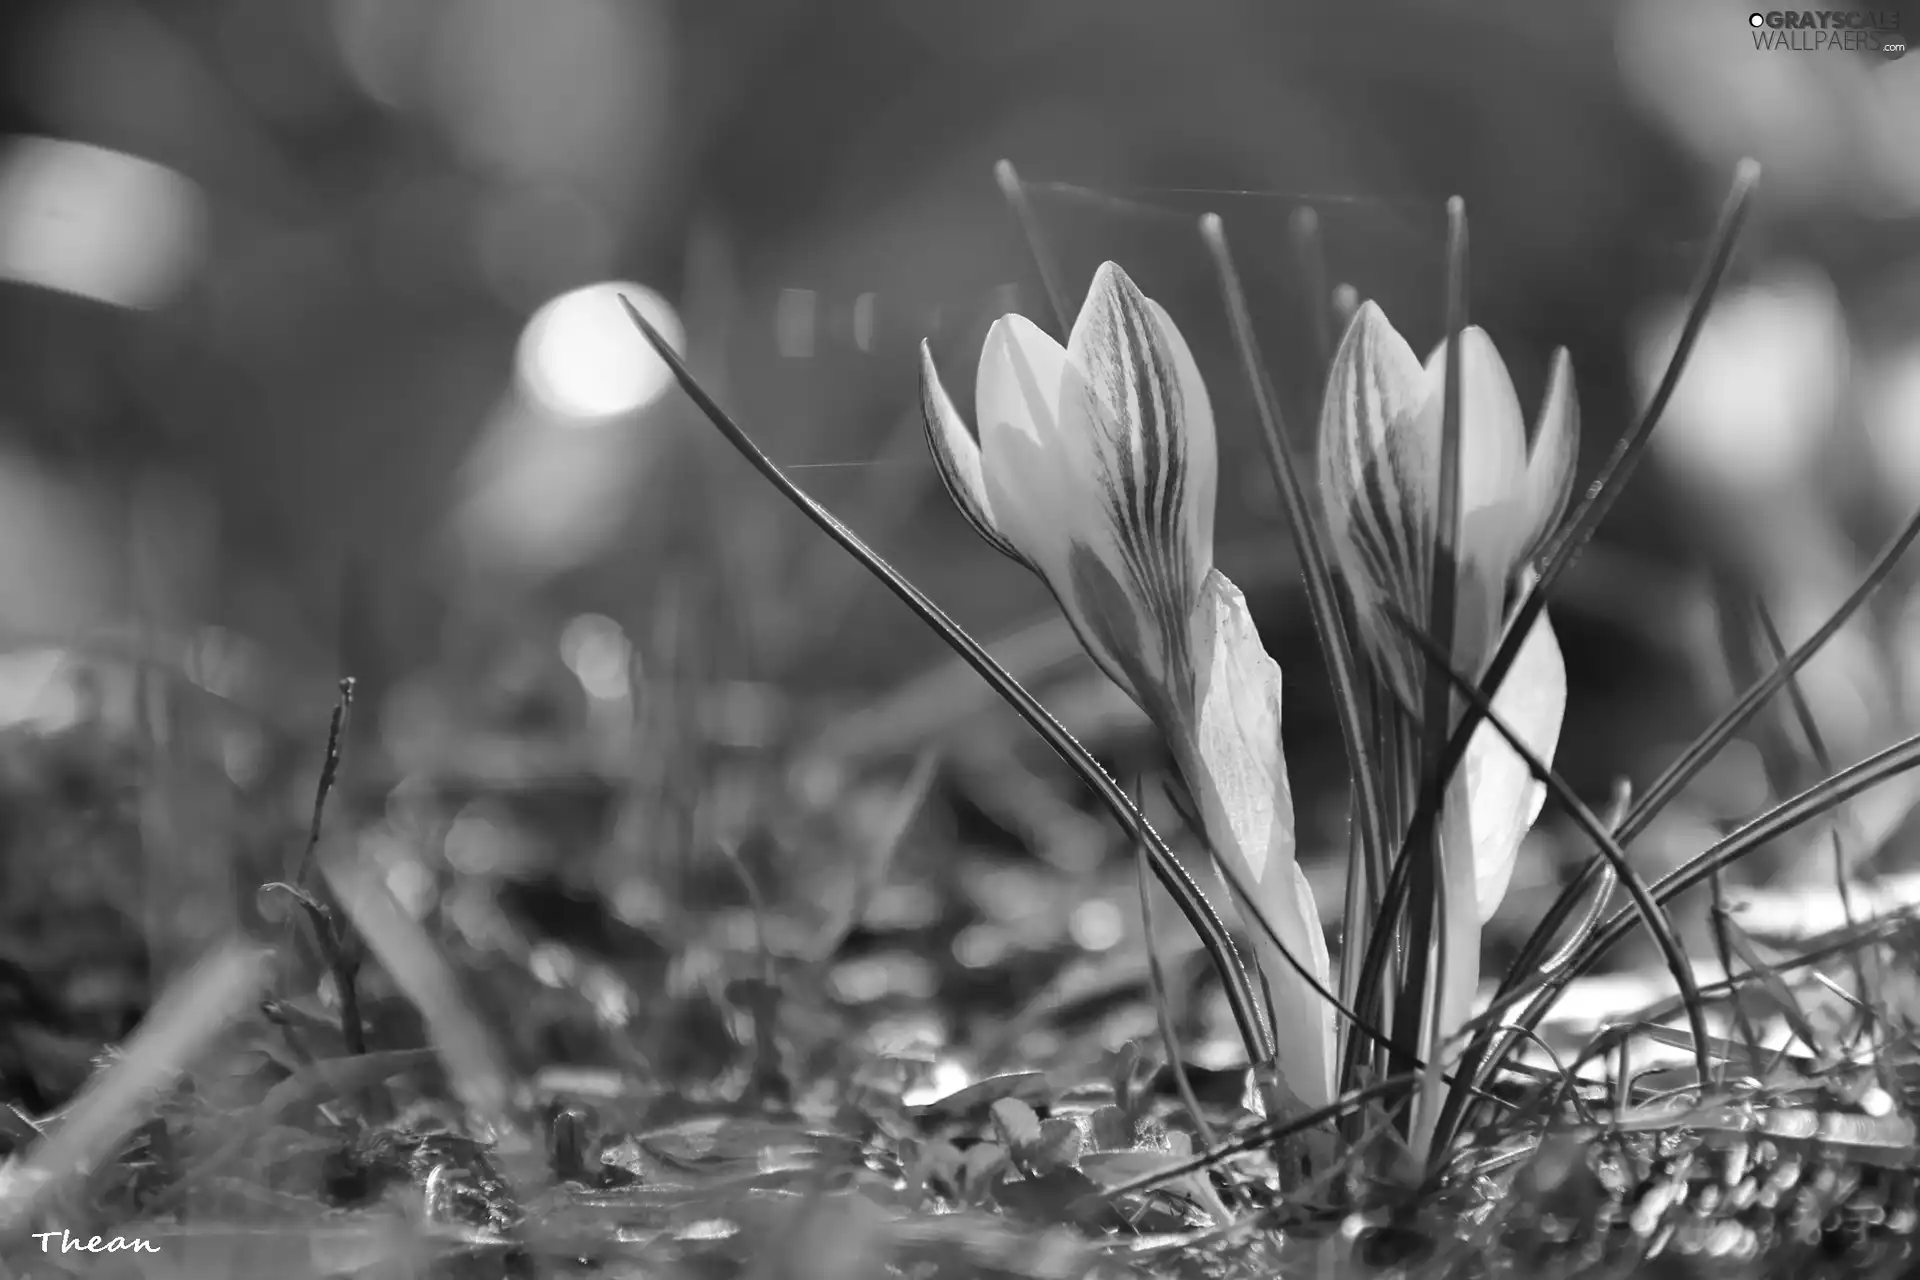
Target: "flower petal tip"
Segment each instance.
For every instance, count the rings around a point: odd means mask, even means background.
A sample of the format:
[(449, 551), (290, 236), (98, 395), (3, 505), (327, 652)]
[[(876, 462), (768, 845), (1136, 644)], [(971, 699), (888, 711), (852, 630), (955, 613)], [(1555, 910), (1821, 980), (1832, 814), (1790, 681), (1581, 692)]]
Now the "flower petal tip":
[(998, 530), (987, 495), (981, 450), (940, 378), (929, 344), (923, 339), (920, 350), (921, 408), (929, 448), (943, 483), (951, 499), (984, 540), (1010, 558), (1025, 563), (1024, 558)]

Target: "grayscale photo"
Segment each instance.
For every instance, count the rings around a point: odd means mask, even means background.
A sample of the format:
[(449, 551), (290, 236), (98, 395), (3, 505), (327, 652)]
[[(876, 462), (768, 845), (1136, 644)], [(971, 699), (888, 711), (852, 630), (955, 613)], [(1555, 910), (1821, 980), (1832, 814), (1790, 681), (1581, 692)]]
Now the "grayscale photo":
[(0, 1280), (1115, 1280), (1898, 1279), (1920, 1273), (1920, 63), (1906, 56), (1920, 13), (1849, 3), (1796, 11), (1692, 0), (11, 0), (0, 8)]

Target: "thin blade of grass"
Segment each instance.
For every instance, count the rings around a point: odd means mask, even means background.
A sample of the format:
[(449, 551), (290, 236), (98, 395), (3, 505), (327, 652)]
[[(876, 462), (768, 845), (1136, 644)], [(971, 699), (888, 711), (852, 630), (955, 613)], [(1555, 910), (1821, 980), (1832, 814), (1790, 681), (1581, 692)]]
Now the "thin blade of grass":
[[(1556, 970), (1567, 962), (1603, 919), (1619, 880), (1611, 862), (1606, 862), (1603, 867), (1601, 882), (1581, 917), (1562, 944), (1540, 967), (1549, 971)], [(1616, 830), (1631, 800), (1631, 789), (1627, 778), (1618, 778), (1615, 783), (1615, 788), (1603, 823), (1610, 833)]]
[(1289, 225), (1290, 236), (1301, 275), (1303, 292), (1309, 304), (1309, 319), (1314, 342), (1317, 375), (1324, 380), (1333, 353), (1336, 334), (1333, 324), (1332, 305), (1328, 290), (1326, 256), (1317, 212), (1312, 206), (1302, 206), (1292, 213)]
[(472, 1113), (503, 1136), (515, 1132), (507, 1111), (513, 1090), (504, 1052), (461, 990), (456, 975), (424, 928), (396, 901), (376, 870), (337, 839), (320, 853), (319, 866), (335, 896), (391, 979), (423, 1016), (434, 1048), (439, 1052), (453, 1093)]
[[(1776, 966), (1761, 956), (1756, 945), (1729, 912), (1721, 911), (1722, 925), (1728, 946), (1741, 961), (1783, 1016), (1793, 1034), (1822, 1060), (1834, 1060), (1834, 1048), (1814, 1025), (1798, 998), (1780, 975)], [(1731, 975), (1731, 966), (1724, 966)]]
[(336, 783), (343, 756), (343, 743), (355, 695), (356, 681), (351, 676), (341, 678), (337, 684), (337, 697), (330, 716), (321, 770), (317, 781), (307, 840), (297, 865), (288, 879), (291, 883), (304, 889), (309, 888), (316, 850), (320, 842), (326, 806)]
[[(1409, 880), (1409, 979), (1397, 1032), (1405, 1040), (1409, 1031), (1430, 1065), (1415, 1114), (1418, 1150), (1424, 1153), (1440, 1099), (1437, 1079), (1444, 1022), (1461, 976), (1448, 970), (1465, 962), (1469, 946), (1477, 969), (1478, 926), (1473, 903), (1456, 902), (1459, 885), (1447, 864), (1472, 857), (1472, 849), (1448, 848), (1441, 832), (1449, 778), (1442, 764), (1455, 699), (1446, 682), (1428, 677), (1423, 688), (1421, 773), (1425, 792), (1410, 825), (1413, 863)], [(1447, 668), (1455, 634), (1462, 511), (1460, 484), (1462, 338), (1467, 321), (1468, 237), (1464, 201), (1456, 195), (1447, 202), (1446, 296), (1440, 467), (1435, 535), (1431, 549), (1427, 633), (1444, 646), (1440, 667)]]
[(322, 764), (316, 786), (307, 840), (290, 879), (290, 891), (308, 911), (315, 944), (333, 979), (340, 1012), (339, 1019), (343, 1042), (351, 1055), (367, 1052), (364, 1023), (358, 1000), (357, 972), (359, 967), (358, 948), (349, 937), (336, 905), (324, 906), (314, 894), (315, 855), (320, 842), (327, 803), (335, 787), (343, 757), (343, 747), (356, 689), (356, 680), (349, 676), (337, 681), (337, 697), (330, 716)]
[[(1730, 975), (1734, 973), (1733, 952), (1725, 900), (1723, 875), (1717, 871), (1710, 878), (1711, 901), (1709, 915), (1716, 951), (1723, 973)], [(1732, 1006), (1734, 1018), (1750, 1061), (1758, 1061), (1760, 1054), (1758, 1039), (1744, 1003), (1736, 1000)]]
[(1246, 972), (1223, 923), (1195, 882), (1119, 786), (1072, 735), (972, 637), (930, 599), (789, 478), (764, 453), (700, 383), (682, 357), (623, 296), (622, 303), (632, 323), (673, 373), (680, 387), (728, 442), (788, 500), (878, 579), (974, 669), (1030, 725), (1095, 794), (1133, 841), (1147, 844), (1155, 874), (1169, 890), (1200, 937), (1221, 978), (1251, 1062), (1271, 1057)]
[[(1771, 966), (1772, 972), (1781, 977), (1892, 939), (1913, 926), (1917, 917), (1911, 912), (1898, 916), (1863, 922), (1858, 928), (1829, 939), (1791, 959), (1778, 962)], [(1699, 988), (1703, 999), (1709, 1002), (1737, 995), (1741, 988), (1758, 980), (1758, 974), (1742, 973)], [(1648, 1021), (1663, 1022), (1679, 1009), (1678, 1004), (1671, 1000), (1648, 1008), (1640, 1016)], [(1812, 976), (1819, 981), (1824, 976), (1817, 973)]]
[[(1144, 944), (1147, 954), (1149, 983), (1158, 1027), (1176, 1090), (1191, 1119), (1201, 1142), (1209, 1148), (1216, 1144), (1216, 1135), (1199, 1102), (1189, 1076), (1172, 1016), (1164, 970), (1154, 936), (1148, 878), (1150, 870), (1145, 847), (1136, 843), (1139, 895)], [(1227, 1202), (1205, 1177), (1195, 1177), (1194, 1186), (1203, 1196), (1209, 1210), (1223, 1225), (1232, 1223), (1235, 1216)], [(1136, 782), (1135, 801), (1139, 805), (1140, 795)]]
[[(1278, 399), (1262, 361), (1243, 285), (1232, 258), (1221, 218), (1210, 213), (1200, 220), (1200, 233), (1207, 247), (1243, 369), (1251, 387), (1266, 454), (1300, 559), (1308, 609), (1328, 669), (1342, 741), (1347, 757), (1360, 827), (1360, 841), (1369, 865), (1383, 861), (1388, 842), (1381, 820), (1376, 770), (1368, 748), (1367, 723), (1350, 626), (1304, 483), (1287, 442)], [(1369, 920), (1347, 919), (1342, 966), (1356, 936), (1364, 936)]]
[[(1794, 714), (1816, 763), (1824, 777), (1836, 772), (1833, 758), (1797, 675), (1789, 675), (1786, 688)], [(1851, 826), (1841, 815), (1829, 832), (1836, 892), (1847, 927), (1854, 927), (1857, 921), (1850, 886), (1852, 860), (1842, 830)], [(1776, 668), (1786, 667), (1788, 654), (1772, 613), (1762, 598), (1756, 596), (1753, 602), (1757, 627)], [(1855, 952), (1854, 965), (1858, 993), (1865, 999), (1870, 989), (1864, 958)]]
[(1003, 158), (994, 165), (995, 179), (1015, 217), (1040, 276), (1063, 341), (1070, 332), (1074, 315), (1059, 266), (1041, 235), (1037, 218), (1024, 185), (1011, 161)]
[(1621, 828), (1620, 837), (1624, 844), (1636, 837), (1750, 719), (1790, 682), (1872, 597), (1920, 535), (1919, 509), (1874, 560), (1855, 589), (1811, 636), (1750, 689), (1653, 782)]
[(1164, 970), (1153, 936), (1148, 877), (1150, 871), (1143, 849), (1140, 853), (1139, 884), (1142, 922), (1145, 933), (1150, 991), (1154, 1003), (1156, 1019), (1177, 1092), (1192, 1118), (1197, 1133), (1206, 1145), (1211, 1146), (1215, 1140), (1213, 1131), (1201, 1108), (1184, 1064), (1177, 1033), (1172, 1019)]
[(257, 1002), (271, 976), (271, 952), (235, 939), (224, 943), (169, 987), (135, 1030), (118, 1062), (94, 1076), (66, 1112), (59, 1128), (35, 1144), (19, 1166), (9, 1172), (7, 1193), (0, 1196), (0, 1243), (16, 1244), (37, 1219), (114, 1155), (139, 1125), (148, 1119), (163, 1096), (221, 1032)]
[[(1754, 686), (1787, 656), (1782, 652), (1770, 661), (1762, 654), (1766, 644), (1760, 634), (1755, 608), (1760, 598), (1758, 592), (1729, 574), (1717, 575), (1710, 594), (1722, 655), (1733, 690), (1744, 691)], [(1809, 781), (1802, 767), (1804, 752), (1793, 739), (1786, 718), (1787, 710), (1771, 708), (1776, 714), (1760, 716), (1754, 728), (1753, 738), (1766, 783), (1770, 786), (1769, 802), (1794, 793)]]
[(852, 930), (861, 922), (876, 890), (893, 864), (900, 844), (931, 792), (940, 761), (940, 751), (930, 746), (921, 750), (907, 779), (903, 782), (878, 833), (868, 845), (843, 909), (833, 912), (809, 948), (806, 956), (811, 963), (822, 964), (831, 959)]
[[(1642, 457), (1682, 375), (1723, 278), (1748, 213), (1761, 168), (1756, 160), (1741, 160), (1710, 240), (1711, 248), (1693, 288), (1684, 323), (1661, 380), (1638, 422), (1621, 440), (1546, 555), (1538, 577), (1517, 610), (1513, 624), (1481, 679), (1481, 686), (1490, 697), (1496, 695), (1531, 628), (1545, 608), (1551, 591), (1604, 519)], [(1449, 774), (1463, 757), (1478, 719), (1468, 714), (1455, 729), (1448, 746)]]

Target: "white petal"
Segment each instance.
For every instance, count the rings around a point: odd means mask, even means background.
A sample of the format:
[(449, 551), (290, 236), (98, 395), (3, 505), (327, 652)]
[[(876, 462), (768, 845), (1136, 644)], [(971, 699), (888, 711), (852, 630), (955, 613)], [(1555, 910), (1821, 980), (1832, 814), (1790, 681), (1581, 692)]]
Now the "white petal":
[(1431, 1019), (1437, 1025), (1438, 1041), (1430, 1040), (1424, 1029), (1419, 1049), (1429, 1065), (1422, 1075), (1414, 1111), (1411, 1144), (1416, 1155), (1426, 1157), (1446, 1091), (1442, 1077), (1454, 1067), (1464, 1046), (1447, 1044), (1471, 1014), (1480, 974), (1481, 922), (1475, 906), (1475, 871), (1465, 779), (1456, 773), (1442, 814), (1441, 853), (1443, 877), (1443, 916), (1437, 941), (1439, 970), (1430, 997), (1438, 1006)]
[[(1263, 647), (1240, 591), (1216, 570), (1208, 575), (1192, 619), (1198, 684), (1192, 722), (1174, 745), (1210, 844), (1218, 857), (1231, 860), (1258, 908), (1293, 957), (1325, 987), (1330, 973), (1328, 951), (1311, 890), (1295, 859), (1294, 811), (1281, 740), (1281, 674)], [(1281, 1073), (1291, 1090), (1312, 1108), (1332, 1101), (1334, 1016), (1332, 1008), (1249, 918), (1257, 956), (1274, 996)]]
[[(1462, 378), (1460, 448), (1461, 506), (1469, 513), (1512, 500), (1519, 491), (1528, 464), (1525, 420), (1509, 373), (1491, 338), (1476, 325), (1463, 330), (1460, 372)], [(1424, 370), (1427, 389), (1420, 444), (1432, 454), (1423, 472), (1434, 477), (1433, 501), (1437, 500), (1447, 343), (1441, 342), (1430, 355)]]
[(1569, 505), (1579, 450), (1579, 410), (1572, 365), (1568, 352), (1563, 347), (1555, 352), (1546, 390), (1529, 449), (1526, 472), (1528, 538), (1521, 558), (1530, 560), (1558, 528)]
[[(1527, 765), (1492, 725), (1483, 721), (1471, 737), (1464, 762), (1479, 919), (1489, 919), (1505, 895), (1521, 842), (1539, 815), (1546, 796), (1545, 784), (1533, 778)], [(1567, 691), (1564, 658), (1547, 618), (1543, 614), (1535, 623), (1493, 702), (1494, 712), (1543, 763), (1552, 764), (1564, 716)]]
[(1091, 658), (1140, 704), (1160, 679), (1149, 679), (1143, 655), (1149, 651), (1148, 635), (1159, 629), (1126, 585), (1132, 576), (1104, 486), (1086, 458), (1096, 414), (1079, 373), (1067, 360), (1065, 349), (1021, 316), (1006, 316), (990, 329), (981, 357), (977, 395), (983, 482), (997, 528), (1049, 585)]
[[(1456, 586), (1456, 633), (1451, 647), (1455, 663), (1467, 671), (1476, 671), (1497, 636), (1508, 582), (1529, 538), (1525, 423), (1513, 383), (1491, 339), (1476, 326), (1462, 332), (1459, 454), (1460, 570)], [(1424, 528), (1437, 532), (1444, 405), (1446, 343), (1439, 345), (1426, 364), (1428, 395), (1414, 439), (1429, 454), (1419, 462), (1426, 477)]]
[(1319, 481), (1336, 557), (1355, 597), (1366, 636), (1402, 699), (1413, 706), (1422, 666), (1408, 642), (1382, 613), (1381, 599), (1394, 599), (1415, 618), (1426, 617), (1431, 535), (1411, 522), (1418, 507), (1419, 453), (1408, 459), (1403, 450), (1426, 399), (1425, 376), (1417, 356), (1371, 300), (1357, 309), (1331, 364), (1320, 424)]
[(939, 474), (952, 500), (983, 538), (1001, 552), (1024, 562), (1024, 556), (997, 531), (983, 480), (980, 449), (939, 378), (928, 343), (921, 342), (921, 405), (929, 446)]
[(1193, 588), (1212, 564), (1213, 514), (1217, 477), (1215, 430), (1209, 397), (1189, 347), (1164, 309), (1143, 295), (1121, 267), (1109, 261), (1099, 268), (1067, 343), (1068, 361), (1082, 373), (1097, 412), (1087, 462), (1106, 478), (1116, 509), (1124, 519), (1178, 551), (1191, 571)]

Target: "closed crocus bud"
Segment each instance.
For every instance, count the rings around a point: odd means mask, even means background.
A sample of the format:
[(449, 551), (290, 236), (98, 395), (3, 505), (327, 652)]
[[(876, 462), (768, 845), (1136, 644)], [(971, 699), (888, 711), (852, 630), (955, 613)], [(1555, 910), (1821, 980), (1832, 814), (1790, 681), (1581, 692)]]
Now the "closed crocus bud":
[(922, 344), (922, 398), (930, 445), (949, 494), (985, 540), (1045, 580), (1090, 656), (1148, 714), (1169, 744), (1213, 852), (1230, 865), (1252, 899), (1239, 905), (1267, 919), (1298, 968), (1256, 927), (1255, 947), (1279, 1012), (1279, 1067), (1293, 1093), (1313, 1107), (1332, 1100), (1333, 1012), (1300, 970), (1325, 987), (1329, 965), (1315, 903), (1294, 858), (1294, 814), (1280, 738), (1280, 672), (1261, 644), (1241, 594), (1212, 564), (1217, 466), (1211, 404), (1194, 359), (1173, 321), (1113, 263), (1101, 266), (1064, 348), (1017, 314), (996, 321), (985, 340), (976, 387), (977, 439), (960, 415)]
[(1208, 395), (1188, 346), (1163, 308), (1145, 297), (1115, 263), (1101, 266), (1064, 348), (1023, 317), (1009, 314), (991, 326), (984, 345), (976, 383), (977, 443), (944, 390), (927, 348), (922, 346), (923, 403), (932, 451), (951, 496), (989, 543), (1033, 569), (1050, 586), (1086, 649), (1103, 670), (1152, 714), (1188, 682), (1185, 627), (1211, 560), (1217, 474), (1214, 428)]
[[(1319, 480), (1337, 560), (1356, 602), (1361, 633), (1384, 679), (1417, 715), (1427, 662), (1394, 614), (1420, 622), (1429, 616), (1433, 558), (1439, 532), (1446, 347), (1443, 343), (1423, 365), (1374, 302), (1358, 308), (1333, 361), (1321, 422)], [(1514, 385), (1490, 338), (1471, 326), (1460, 335), (1459, 523), (1455, 584), (1456, 628), (1449, 647), (1454, 668), (1477, 677), (1500, 640), (1507, 591), (1558, 524), (1570, 495), (1578, 438), (1578, 415), (1570, 358), (1557, 352), (1530, 445)], [(1471, 741), (1464, 769), (1479, 919), (1490, 918), (1506, 888), (1519, 844), (1541, 808), (1545, 790), (1491, 725), (1482, 725)], [(1566, 698), (1565, 665), (1545, 615), (1538, 620), (1492, 705), (1536, 754), (1551, 762)]]

